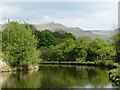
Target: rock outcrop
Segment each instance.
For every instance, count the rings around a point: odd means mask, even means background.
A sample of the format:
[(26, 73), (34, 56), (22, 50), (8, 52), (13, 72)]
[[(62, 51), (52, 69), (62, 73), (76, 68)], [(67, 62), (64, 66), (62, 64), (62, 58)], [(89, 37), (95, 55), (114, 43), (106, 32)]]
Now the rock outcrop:
[(5, 62), (1, 60), (0, 61), (0, 72), (2, 72), (4, 70), (5, 71), (9, 69), (9, 67), (6, 62)]

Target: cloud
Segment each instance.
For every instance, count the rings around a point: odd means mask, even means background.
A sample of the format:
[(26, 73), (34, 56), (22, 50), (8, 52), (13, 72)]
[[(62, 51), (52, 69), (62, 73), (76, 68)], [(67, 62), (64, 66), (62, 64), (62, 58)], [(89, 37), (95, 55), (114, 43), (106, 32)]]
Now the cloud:
[(118, 2), (120, 0), (23, 0), (17, 1), (19, 0), (0, 0), (3, 2)]
[(0, 15), (3, 15), (1, 17), (15, 15), (16, 14), (20, 14), (22, 11), (22, 9), (18, 7), (12, 6), (10, 6), (6, 4), (0, 4)]
[[(28, 6), (24, 4), (23, 6), (21, 2), (21, 5), (16, 6), (14, 5), (4, 4), (0, 4), (0, 13), (1, 13), (3, 17), (7, 17), (11, 19), (18, 18), (22, 19), (26, 19), (29, 18), (31, 24), (32, 23), (37, 23), (39, 24), (51, 22), (55, 22), (63, 24), (69, 27), (79, 27), (83, 29), (112, 29), (114, 25), (116, 28), (117, 26), (117, 3), (110, 3), (112, 4), (104, 3), (83, 3), (85, 4), (79, 3), (81, 4), (77, 7), (71, 9), (71, 7), (66, 9), (66, 7), (62, 8), (61, 7), (51, 8), (53, 6), (48, 6), (44, 8), (40, 8), (39, 5), (35, 9), (34, 6), (36, 4), (31, 3), (27, 3), (29, 4)], [(29, 9), (28, 10), (29, 6), (31, 6), (34, 8)], [(45, 4), (44, 2), (43, 4)]]
[[(92, 12), (87, 12), (89, 13), (85, 12), (75, 11), (68, 12), (62, 11), (64, 12), (58, 12), (56, 16), (64, 16), (60, 18), (56, 17), (54, 16), (56, 15), (44, 15), (38, 19), (36, 20), (34, 20), (34, 22), (39, 24), (51, 22), (55, 22), (63, 24), (69, 27), (79, 27), (83, 29), (100, 29), (105, 30), (103, 29), (111, 30), (115, 27), (117, 27), (117, 9), (116, 11), (114, 10), (105, 9), (105, 10), (103, 9), (101, 10), (97, 10), (91, 13)], [(77, 16), (75, 15), (73, 14), (77, 14)]]
[(50, 16), (44, 15), (43, 18), (44, 19), (48, 21), (52, 18), (48, 17)]
[(52, 18), (48, 20), (43, 19), (39, 20), (42, 22), (38, 22), (37, 20), (33, 20), (38, 24), (40, 24), (52, 22), (60, 23), (68, 27), (78, 27), (85, 30), (111, 30), (115, 27), (118, 27), (116, 25), (118, 24), (112, 23), (108, 23), (111, 21), (101, 20), (103, 21), (93, 19), (89, 20), (91, 19), (87, 20), (89, 19), (77, 18), (73, 18), (75, 19), (69, 18), (60, 19), (56, 18)]

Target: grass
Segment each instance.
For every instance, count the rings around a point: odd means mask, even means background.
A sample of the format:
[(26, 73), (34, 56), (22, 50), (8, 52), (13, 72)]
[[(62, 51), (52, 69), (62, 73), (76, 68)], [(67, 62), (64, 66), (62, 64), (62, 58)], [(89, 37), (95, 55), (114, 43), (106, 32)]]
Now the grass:
[(96, 66), (100, 66), (110, 68), (114, 68), (118, 67), (118, 64), (113, 62), (114, 61), (106, 61), (100, 60), (96, 60), (95, 63)]
[(118, 64), (113, 62), (114, 61), (107, 61), (97, 60), (93, 62), (87, 61), (78, 62), (77, 60), (77, 62), (75, 61), (59, 62), (60, 61), (46, 61), (39, 63), (42, 64), (54, 64), (57, 65), (55, 64), (62, 65), (60, 64), (65, 65), (82, 65), (95, 66), (101, 67), (110, 68), (110, 69), (113, 68), (117, 68), (118, 66)]

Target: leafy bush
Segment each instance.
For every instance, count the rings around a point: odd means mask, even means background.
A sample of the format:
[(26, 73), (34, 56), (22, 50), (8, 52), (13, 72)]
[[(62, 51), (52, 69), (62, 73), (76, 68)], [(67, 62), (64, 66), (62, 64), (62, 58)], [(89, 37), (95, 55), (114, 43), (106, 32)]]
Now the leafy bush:
[(120, 76), (119, 67), (118, 69), (114, 69), (109, 71), (109, 78), (111, 82), (112, 82), (114, 86), (120, 86)]

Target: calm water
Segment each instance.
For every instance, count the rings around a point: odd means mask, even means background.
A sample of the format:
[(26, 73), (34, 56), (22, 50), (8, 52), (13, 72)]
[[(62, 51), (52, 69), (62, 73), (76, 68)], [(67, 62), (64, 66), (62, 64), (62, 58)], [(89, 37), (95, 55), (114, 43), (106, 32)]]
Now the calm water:
[(112, 88), (112, 86), (110, 82), (109, 81), (108, 74), (108, 70), (104, 69), (97, 68), (93, 67), (73, 66), (72, 67), (70, 66), (41, 66), (40, 69), (40, 71), (32, 71), (26, 72), (8, 73), (1, 73), (0, 76), (0, 89), (3, 88)]

